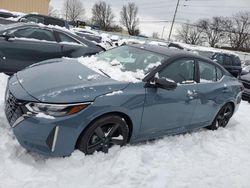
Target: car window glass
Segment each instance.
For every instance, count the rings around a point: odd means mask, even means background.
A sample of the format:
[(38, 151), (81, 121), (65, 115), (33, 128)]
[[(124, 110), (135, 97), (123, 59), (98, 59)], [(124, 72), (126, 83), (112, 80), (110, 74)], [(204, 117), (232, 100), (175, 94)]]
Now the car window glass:
[(75, 43), (79, 44), (79, 42), (68, 36), (62, 33), (59, 33), (58, 31), (58, 35), (60, 42), (64, 42)]
[(213, 82), (217, 81), (216, 80), (216, 69), (215, 65), (214, 65), (200, 61), (197, 62), (199, 62), (200, 78), (200, 83)]
[(37, 23), (41, 23), (44, 24), (44, 18), (40, 16), (28, 16), (24, 17), (24, 18), (31, 22)]
[(159, 77), (161, 78), (165, 78), (170, 79), (176, 82), (177, 83), (183, 84), (192, 82), (193, 84), (194, 80), (194, 74), (195, 64), (194, 60), (188, 59), (180, 59), (178, 60), (177, 60), (166, 67), (161, 71), (159, 73)]
[(65, 22), (57, 19), (50, 18), (46, 18), (45, 20), (45, 24), (48, 25), (57, 25), (63, 27), (65, 27)]
[(216, 67), (217, 77), (217, 81), (219, 81), (223, 76), (222, 70), (220, 68)]
[(241, 65), (241, 61), (239, 57), (235, 56), (234, 59), (234, 63), (235, 65), (239, 65), (240, 66)]
[(46, 30), (47, 29), (33, 28), (28, 28), (24, 29), (21, 29), (14, 32), (14, 36), (20, 38), (27, 38), (41, 40), (51, 41), (55, 41), (55, 39), (52, 31)]
[(232, 65), (233, 63), (232, 57), (226, 55), (225, 58), (225, 65)]
[(223, 55), (221, 54), (213, 54), (215, 55), (211, 58), (214, 60), (218, 63), (222, 65), (223, 65)]

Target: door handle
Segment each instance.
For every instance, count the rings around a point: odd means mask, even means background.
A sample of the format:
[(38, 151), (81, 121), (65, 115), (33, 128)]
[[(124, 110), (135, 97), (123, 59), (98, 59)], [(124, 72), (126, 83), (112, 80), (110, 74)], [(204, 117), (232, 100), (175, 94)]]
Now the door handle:
[(191, 91), (192, 90), (187, 90), (187, 97), (189, 97), (189, 99), (192, 99), (198, 95), (199, 94), (195, 91), (197, 90), (193, 90)]

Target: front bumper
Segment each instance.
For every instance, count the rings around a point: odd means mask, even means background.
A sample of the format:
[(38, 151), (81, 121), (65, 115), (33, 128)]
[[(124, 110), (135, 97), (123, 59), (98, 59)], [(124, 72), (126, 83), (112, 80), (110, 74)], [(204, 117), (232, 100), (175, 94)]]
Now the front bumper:
[(50, 119), (46, 119), (34, 117), (27, 117), (14, 127), (13, 131), (19, 143), (25, 148), (30, 151), (33, 151), (45, 155), (57, 157), (66, 156), (70, 155), (74, 151), (79, 132), (79, 126), (74, 125), (74, 119), (73, 121), (69, 119), (64, 119), (64, 120), (60, 118), (51, 120)]

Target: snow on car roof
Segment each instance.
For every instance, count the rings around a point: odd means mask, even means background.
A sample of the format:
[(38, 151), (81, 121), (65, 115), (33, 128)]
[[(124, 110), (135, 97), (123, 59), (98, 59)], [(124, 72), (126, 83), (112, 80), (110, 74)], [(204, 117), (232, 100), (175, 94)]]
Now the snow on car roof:
[(222, 53), (238, 56), (238, 54), (233, 51), (221, 49), (210, 47), (200, 46), (194, 45), (178, 42), (172, 42), (172, 44), (175, 44), (185, 49), (185, 50), (192, 51), (200, 51), (209, 52), (218, 53)]

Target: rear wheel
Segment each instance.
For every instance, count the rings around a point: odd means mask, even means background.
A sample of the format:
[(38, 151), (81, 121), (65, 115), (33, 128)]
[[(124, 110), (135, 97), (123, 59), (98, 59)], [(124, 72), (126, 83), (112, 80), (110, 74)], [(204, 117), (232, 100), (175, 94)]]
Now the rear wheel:
[(215, 118), (212, 124), (213, 125), (208, 126), (207, 128), (211, 130), (216, 130), (220, 127), (226, 127), (226, 126), (228, 123), (233, 114), (233, 108), (232, 104), (228, 103), (224, 105), (218, 113)]
[(115, 145), (124, 146), (128, 141), (129, 133), (129, 129), (127, 124), (125, 120), (121, 117), (117, 115), (110, 115), (102, 117), (91, 124), (87, 130), (83, 132), (78, 141), (78, 149), (85, 153), (86, 154), (93, 154), (96, 150), (97, 152), (101, 151), (107, 153), (110, 148)]

